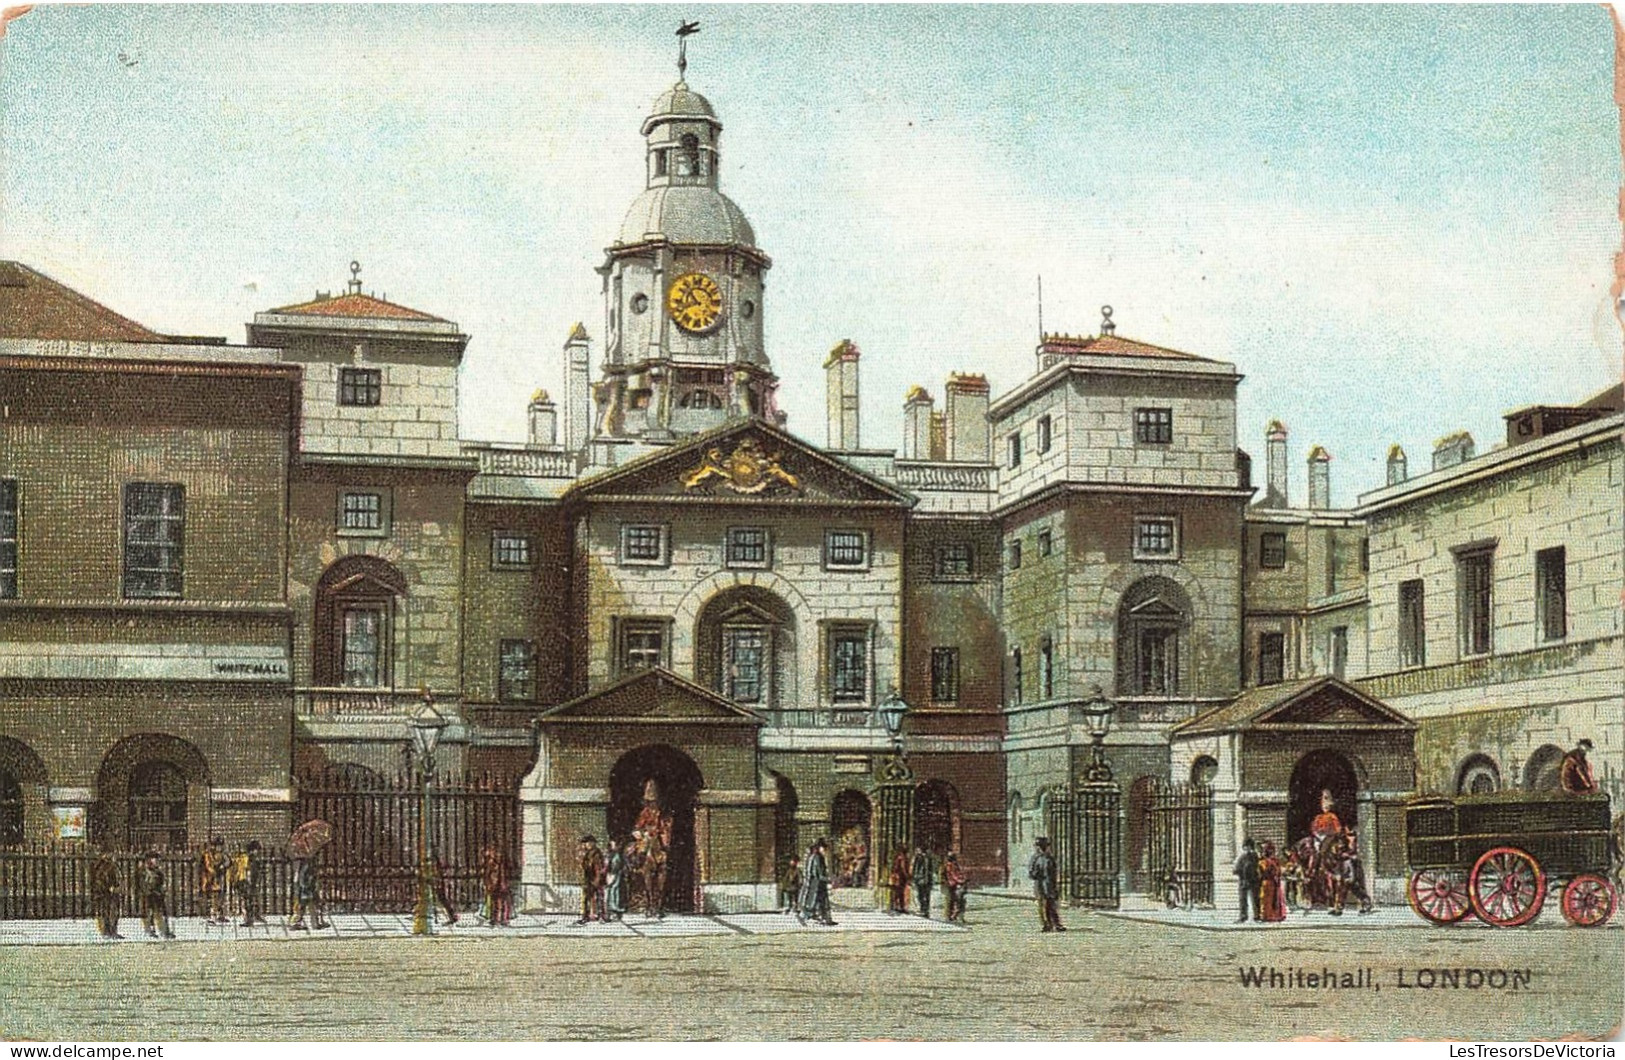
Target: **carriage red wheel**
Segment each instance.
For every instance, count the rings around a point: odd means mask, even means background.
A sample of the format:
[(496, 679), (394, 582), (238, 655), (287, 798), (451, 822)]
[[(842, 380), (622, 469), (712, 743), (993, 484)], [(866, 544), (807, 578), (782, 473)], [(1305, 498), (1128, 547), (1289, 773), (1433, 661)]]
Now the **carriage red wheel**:
[(1616, 908), (1616, 893), (1611, 884), (1601, 876), (1588, 873), (1575, 877), (1564, 887), (1561, 897), (1562, 912), (1569, 923), (1581, 927), (1601, 926), (1609, 920)]
[(1468, 889), (1473, 911), (1481, 919), (1497, 927), (1513, 927), (1527, 923), (1535, 918), (1541, 910), (1546, 894), (1547, 880), (1537, 861), (1528, 853), (1517, 848), (1504, 846), (1490, 849), (1477, 860), (1471, 872)]
[(1447, 924), (1459, 922), (1473, 912), (1465, 878), (1459, 871), (1447, 869), (1422, 869), (1412, 876), (1407, 891), (1410, 904), (1417, 914), (1434, 923)]

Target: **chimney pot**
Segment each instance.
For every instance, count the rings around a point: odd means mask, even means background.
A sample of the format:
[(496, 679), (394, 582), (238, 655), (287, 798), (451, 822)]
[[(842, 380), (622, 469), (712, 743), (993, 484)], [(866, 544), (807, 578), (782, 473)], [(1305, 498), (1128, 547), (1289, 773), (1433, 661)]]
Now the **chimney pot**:
[(1317, 445), (1311, 449), (1308, 458), (1308, 507), (1314, 511), (1330, 508), (1329, 464), (1332, 457), (1324, 447)]

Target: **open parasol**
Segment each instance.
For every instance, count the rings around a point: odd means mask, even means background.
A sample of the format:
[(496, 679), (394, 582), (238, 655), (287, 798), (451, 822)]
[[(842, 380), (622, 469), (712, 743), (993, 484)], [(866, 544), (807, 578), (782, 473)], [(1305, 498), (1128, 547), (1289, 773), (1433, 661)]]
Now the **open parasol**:
[(291, 833), (288, 845), (289, 853), (298, 858), (307, 858), (315, 854), (331, 841), (333, 833), (332, 825), (324, 820), (314, 819), (299, 826)]

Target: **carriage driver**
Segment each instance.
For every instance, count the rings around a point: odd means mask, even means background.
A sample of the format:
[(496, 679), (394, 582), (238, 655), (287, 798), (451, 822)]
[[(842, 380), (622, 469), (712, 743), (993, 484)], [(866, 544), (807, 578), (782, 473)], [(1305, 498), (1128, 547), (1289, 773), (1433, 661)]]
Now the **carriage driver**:
[(1599, 787), (1587, 758), (1587, 753), (1593, 746), (1591, 740), (1582, 738), (1578, 742), (1575, 748), (1564, 755), (1560, 765), (1559, 777), (1562, 790), (1570, 795), (1588, 795), (1598, 793)]

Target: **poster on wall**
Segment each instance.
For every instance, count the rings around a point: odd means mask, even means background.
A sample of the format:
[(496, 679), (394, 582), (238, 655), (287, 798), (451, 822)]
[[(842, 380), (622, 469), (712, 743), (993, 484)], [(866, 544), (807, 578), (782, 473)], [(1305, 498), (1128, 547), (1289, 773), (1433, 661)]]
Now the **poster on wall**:
[(83, 839), (86, 834), (86, 809), (82, 806), (58, 806), (52, 808), (54, 835), (56, 839)]

